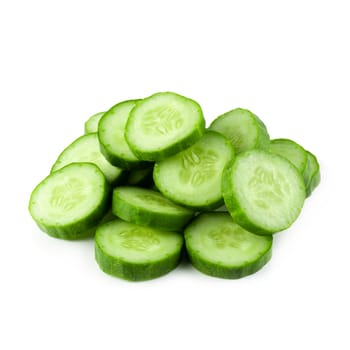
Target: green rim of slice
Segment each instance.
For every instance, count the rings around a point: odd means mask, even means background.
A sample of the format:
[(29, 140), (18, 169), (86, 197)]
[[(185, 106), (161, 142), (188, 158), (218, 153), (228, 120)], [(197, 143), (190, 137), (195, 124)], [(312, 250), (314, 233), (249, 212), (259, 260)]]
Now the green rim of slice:
[(122, 186), (114, 189), (113, 194), (113, 199), (112, 210), (113, 214), (126, 221), (145, 226), (149, 226), (170, 231), (179, 231), (187, 224), (194, 214), (192, 210), (179, 206), (166, 198), (160, 193), (152, 190), (135, 187)]
[(124, 174), (122, 169), (114, 166), (108, 162), (102, 154), (100, 150), (100, 144), (98, 138), (97, 133), (91, 133), (82, 136), (77, 139), (64, 149), (57, 159), (52, 167), (51, 172), (54, 172), (71, 163), (80, 162), (89, 162), (97, 165), (104, 174), (106, 178), (111, 184), (115, 184), (119, 182)]
[(256, 148), (265, 149), (269, 148), (270, 138), (266, 126), (257, 116), (247, 109), (240, 108), (236, 108), (216, 118), (210, 125), (209, 129), (219, 132), (228, 138), (231, 142), (234, 148), (236, 154), (247, 150)]
[(303, 174), (307, 165), (307, 155), (305, 149), (300, 145), (294, 141), (289, 139), (283, 138), (271, 140), (269, 149), (271, 153), (277, 154), (287, 159), (298, 169), (301, 174)]
[(100, 112), (93, 115), (85, 122), (84, 126), (84, 130), (85, 134), (92, 133), (94, 133), (98, 131), (98, 125), (100, 120), (104, 114), (106, 112)]
[(309, 197), (317, 186), (320, 184), (321, 179), (320, 170), (320, 166), (318, 161), (315, 155), (309, 151), (306, 151), (307, 155), (308, 163), (307, 167), (306, 184), (306, 193), (307, 197)]
[(159, 161), (177, 153), (189, 147), (201, 138), (204, 132), (205, 126), (205, 122), (202, 110), (199, 104), (193, 100), (171, 92), (164, 92), (155, 94), (138, 102), (135, 107), (131, 110), (125, 131), (125, 137), (132, 151), (139, 159), (149, 161)]
[(164, 275), (176, 268), (180, 260), (183, 243), (183, 235), (173, 232), (168, 232), (127, 222), (118, 219), (110, 222), (103, 225), (98, 228), (95, 236), (95, 258), (101, 270), (110, 275), (131, 281), (143, 281), (153, 279)]
[(153, 177), (156, 185), (159, 190), (164, 196), (181, 205), (197, 209), (211, 210), (221, 206), (223, 202), (221, 187), (221, 179), (224, 167), (234, 158), (233, 147), (227, 138), (220, 134), (214, 131), (206, 131), (203, 137), (195, 144), (186, 150), (155, 164)]
[(91, 163), (74, 163), (68, 165), (57, 171), (51, 174), (36, 186), (31, 195), (29, 205), (29, 212), (39, 228), (53, 237), (71, 240), (80, 239), (93, 236), (95, 232), (94, 229), (106, 213), (108, 209), (109, 199), (109, 187), (103, 174), (97, 166)]
[(247, 231), (234, 222), (228, 213), (213, 212), (200, 214), (185, 230), (185, 243), (189, 258), (195, 268), (204, 273), (211, 276), (229, 279), (234, 279), (241, 278), (254, 273), (261, 269), (270, 259), (272, 254), (272, 236), (258, 236)]
[(98, 132), (98, 136), (100, 143), (101, 152), (110, 163), (125, 170), (145, 168), (149, 166), (149, 162), (142, 161), (136, 157), (130, 148), (124, 137), (125, 129), (130, 112), (134, 107), (138, 100), (128, 100), (117, 104), (114, 106), (104, 114), (99, 123)]
[(278, 155), (261, 150), (254, 149), (240, 153), (230, 165), (225, 170), (222, 179), (222, 190), (225, 204), (234, 220), (237, 223), (248, 231), (258, 234), (272, 234), (283, 230), (287, 228), (296, 220), (300, 213), (304, 203), (305, 197), (305, 186), (302, 176), (293, 164), (286, 159)]

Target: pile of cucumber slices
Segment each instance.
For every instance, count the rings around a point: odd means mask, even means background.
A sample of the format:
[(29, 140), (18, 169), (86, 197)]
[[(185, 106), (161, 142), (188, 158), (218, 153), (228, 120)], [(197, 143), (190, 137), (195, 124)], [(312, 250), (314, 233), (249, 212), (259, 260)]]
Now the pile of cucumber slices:
[(96, 262), (104, 272), (127, 280), (138, 281), (159, 277), (173, 270), (185, 255), (196, 269), (208, 275), (231, 279), (243, 277), (261, 269), (271, 258), (273, 234), (289, 228), (300, 214), (306, 197), (310, 196), (320, 181), (320, 168), (316, 157), (294, 141), (287, 139), (271, 139), (263, 122), (249, 110), (238, 108), (219, 116), (207, 128), (200, 105), (193, 100), (171, 92), (163, 92), (138, 100), (129, 100), (117, 104), (107, 111), (93, 115), (85, 122), (85, 134), (74, 141), (59, 155), (48, 176), (36, 186), (31, 195), (29, 205), (30, 214), (41, 230), (56, 238), (72, 240), (94, 237)]

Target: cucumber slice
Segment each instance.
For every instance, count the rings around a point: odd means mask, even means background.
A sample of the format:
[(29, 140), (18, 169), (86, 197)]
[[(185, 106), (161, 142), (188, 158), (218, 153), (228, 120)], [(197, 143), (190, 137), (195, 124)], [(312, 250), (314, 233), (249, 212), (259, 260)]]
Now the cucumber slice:
[(308, 162), (307, 163), (307, 173), (306, 180), (307, 178), (306, 185), (306, 194), (308, 198), (312, 193), (315, 188), (319, 185), (321, 179), (320, 172), (320, 167), (317, 159), (315, 155), (308, 151), (306, 151), (307, 155)]
[(258, 236), (247, 231), (235, 223), (228, 213), (223, 213), (216, 212), (212, 213), (204, 213), (198, 216), (185, 230), (185, 242), (189, 258), (194, 267), (200, 271), (208, 275), (222, 278), (233, 279), (240, 278), (251, 274), (259, 270), (270, 260), (272, 252), (272, 236)]
[(131, 150), (125, 139), (124, 134), (126, 125), (130, 112), (136, 104), (137, 100), (128, 100), (120, 103), (114, 106), (104, 114), (99, 123), (98, 132), (98, 136), (100, 143), (101, 152), (110, 163), (123, 169), (131, 169), (147, 167), (149, 163), (144, 161), (140, 161)]
[(231, 142), (234, 148), (236, 154), (254, 148), (267, 149), (270, 141), (269, 135), (265, 125), (257, 116), (247, 109), (237, 108), (217, 117), (210, 126), (210, 129), (221, 133), (227, 137)]
[(164, 92), (155, 94), (138, 102), (131, 112), (126, 126), (125, 135), (127, 141), (132, 151), (138, 158), (143, 160), (158, 161), (166, 158), (187, 148), (196, 142), (203, 135), (205, 127), (205, 122), (201, 108), (198, 103), (190, 99), (171, 92)]
[(151, 190), (134, 187), (125, 187), (116, 187), (113, 192), (113, 201), (112, 210), (113, 214), (126, 221), (141, 225), (154, 227), (165, 230), (174, 231), (181, 230), (192, 217), (194, 213), (193, 211), (182, 207), (172, 202), (166, 198), (160, 193)]
[(95, 257), (98, 264), (105, 273), (131, 281), (140, 281), (147, 280), (162, 276), (174, 269), (178, 264), (180, 259), (183, 242), (183, 237), (179, 233), (169, 232), (130, 223), (118, 219), (100, 226), (97, 230), (95, 237)]
[(293, 164), (281, 156), (261, 150), (254, 149), (240, 153), (236, 158), (225, 170), (223, 175), (222, 190), (226, 206), (234, 220), (241, 226), (251, 232), (258, 234), (271, 234), (286, 229), (296, 220), (300, 213), (305, 199), (305, 188), (302, 176)]
[(73, 240), (88, 237), (94, 235), (94, 230), (89, 230), (94, 227), (105, 214), (108, 209), (108, 185), (103, 174), (96, 165), (89, 163), (73, 163), (51, 174), (35, 187), (31, 195), (29, 205), (29, 210), (31, 215), (39, 227), (45, 232), (54, 237)]
[(98, 124), (105, 112), (100, 112), (93, 115), (85, 122), (84, 127), (85, 134), (97, 132), (98, 130)]
[(123, 173), (122, 169), (119, 168), (112, 165), (105, 159), (100, 150), (100, 145), (98, 140), (97, 133), (90, 133), (80, 137), (68, 146), (59, 156), (52, 168), (50, 172), (54, 172), (68, 164), (76, 162), (89, 162), (93, 163), (99, 167), (106, 177), (110, 183), (115, 184), (121, 177)]
[(294, 141), (287, 139), (275, 139), (270, 141), (270, 152), (277, 154), (289, 160), (299, 171), (304, 177), (304, 172), (306, 168), (307, 164), (307, 154), (304, 148)]
[(221, 178), (223, 170), (226, 165), (234, 156), (234, 152), (231, 144), (227, 138), (220, 134), (214, 131), (207, 131), (201, 139), (197, 143), (186, 150), (155, 164), (154, 171), (154, 180), (157, 187), (162, 194), (166, 197), (177, 203), (190, 207), (200, 209), (214, 209), (223, 204), (221, 189)]

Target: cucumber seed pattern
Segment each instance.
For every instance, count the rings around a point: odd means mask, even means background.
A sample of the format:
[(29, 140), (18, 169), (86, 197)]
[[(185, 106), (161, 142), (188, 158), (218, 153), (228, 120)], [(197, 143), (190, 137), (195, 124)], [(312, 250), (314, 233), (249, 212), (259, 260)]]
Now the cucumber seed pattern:
[(217, 173), (215, 165), (218, 160), (218, 155), (214, 151), (210, 150), (207, 151), (202, 148), (198, 147), (194, 148), (193, 147), (183, 152), (182, 161), (182, 167), (179, 174), (180, 180), (184, 183), (188, 183), (194, 186), (198, 186), (202, 184), (212, 177)]
[(153, 246), (159, 245), (160, 241), (159, 240), (154, 233), (145, 229), (137, 228), (129, 230), (120, 232), (119, 234), (123, 239), (122, 246), (129, 249), (133, 249), (139, 251), (145, 251), (149, 249)]
[(149, 111), (145, 117), (142, 124), (142, 128), (146, 133), (151, 134), (156, 134), (165, 136), (174, 131), (178, 130), (183, 124), (183, 119), (181, 116), (179, 111), (169, 106), (162, 106), (155, 109)]
[(77, 178), (70, 178), (69, 182), (56, 186), (53, 190), (49, 202), (51, 206), (61, 210), (64, 212), (71, 210), (84, 200), (86, 196), (84, 193), (84, 186), (81, 181)]
[(240, 227), (224, 226), (219, 229), (215, 229), (211, 231), (208, 235), (210, 239), (214, 242), (216, 247), (220, 249), (228, 248), (229, 247), (239, 249), (244, 249), (244, 250), (248, 248), (250, 244), (245, 240), (245, 234)]
[(233, 145), (235, 150), (240, 148), (244, 140), (244, 135), (242, 131), (238, 128), (233, 129), (235, 130), (228, 130), (225, 134), (225, 135), (230, 141)]
[(290, 187), (283, 175), (278, 172), (277, 173), (265, 168), (260, 166), (255, 169), (253, 176), (250, 179), (248, 183), (249, 188), (251, 192), (255, 194), (255, 199), (254, 201), (257, 206), (263, 209), (268, 209), (271, 203), (279, 203), (281, 204), (286, 200), (284, 199), (290, 195)]

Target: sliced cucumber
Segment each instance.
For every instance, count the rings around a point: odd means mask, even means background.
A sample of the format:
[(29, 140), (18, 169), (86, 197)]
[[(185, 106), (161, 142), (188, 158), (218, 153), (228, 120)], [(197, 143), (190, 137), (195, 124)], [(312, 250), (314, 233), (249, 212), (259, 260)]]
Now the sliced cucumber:
[(31, 215), (40, 228), (51, 236), (64, 239), (79, 239), (94, 235), (94, 230), (90, 230), (102, 219), (108, 209), (108, 186), (104, 175), (96, 165), (89, 163), (73, 163), (51, 174), (38, 184), (32, 193), (29, 204), (29, 210)]
[(98, 130), (98, 125), (100, 120), (104, 114), (106, 112), (100, 112), (93, 115), (85, 122), (84, 127), (85, 134), (97, 132)]
[(99, 167), (106, 177), (109, 182), (113, 184), (117, 182), (121, 177), (123, 173), (122, 169), (114, 166), (109, 163), (102, 154), (100, 150), (100, 145), (98, 140), (97, 133), (91, 133), (82, 136), (69, 145), (59, 156), (52, 168), (50, 172), (54, 172), (68, 164), (76, 162), (89, 162), (93, 163)]
[(194, 267), (205, 274), (217, 277), (232, 279), (240, 278), (251, 274), (259, 270), (270, 260), (272, 251), (272, 236), (258, 236), (247, 231), (235, 223), (228, 213), (223, 213), (215, 212), (213, 213), (204, 213), (198, 216), (185, 230), (185, 242), (189, 258)]
[(234, 148), (236, 154), (237, 154), (243, 151), (255, 148), (267, 149), (270, 141), (269, 135), (265, 124), (254, 114), (247, 109), (237, 108), (217, 117), (210, 126), (210, 129), (221, 133), (227, 137), (231, 142)]
[(186, 150), (155, 164), (154, 171), (154, 180), (157, 187), (164, 196), (179, 204), (193, 208), (204, 209), (214, 209), (223, 204), (221, 189), (221, 178), (223, 170), (226, 165), (234, 156), (234, 152), (232, 146), (225, 136), (213, 131), (207, 131), (201, 139), (197, 143)]
[(275, 139), (270, 141), (270, 151), (283, 157), (287, 158), (298, 170), (303, 175), (307, 165), (307, 155), (305, 149), (296, 142), (289, 139)]
[(136, 104), (137, 100), (128, 100), (120, 103), (114, 106), (104, 114), (99, 123), (98, 132), (98, 136), (102, 153), (110, 163), (123, 169), (128, 169), (143, 168), (148, 166), (148, 162), (139, 160), (131, 150), (125, 139), (124, 134), (126, 125), (130, 112)]
[(320, 167), (316, 156), (312, 153), (306, 150), (308, 162), (307, 163), (307, 170), (306, 193), (307, 196), (310, 196), (313, 191), (319, 184), (321, 179), (320, 174)]
[(249, 150), (238, 155), (235, 160), (225, 170), (223, 176), (222, 190), (226, 206), (235, 222), (249, 231), (258, 234), (271, 234), (286, 229), (296, 220), (300, 213), (305, 199), (305, 188), (302, 176), (293, 164), (281, 156), (261, 150)]
[(181, 230), (192, 217), (194, 213), (193, 211), (175, 204), (166, 198), (160, 193), (152, 190), (135, 187), (129, 187), (125, 186), (115, 188), (113, 192), (113, 201), (112, 210), (113, 214), (126, 221), (145, 226), (149, 226), (170, 231), (176, 231)]
[(95, 237), (95, 257), (98, 264), (103, 271), (111, 275), (132, 281), (138, 281), (147, 280), (162, 276), (174, 269), (178, 264), (180, 259), (183, 242), (183, 235), (173, 232), (167, 232), (152, 228), (138, 225), (117, 219), (109, 222), (103, 225), (98, 228)]
[(143, 160), (158, 161), (177, 153), (187, 148), (196, 142), (204, 134), (205, 122), (201, 108), (195, 101), (171, 92), (164, 92), (155, 94), (138, 102), (131, 112), (126, 126), (125, 135), (127, 141), (132, 151), (138, 158)]

